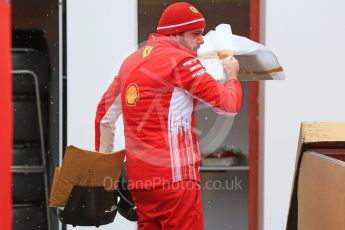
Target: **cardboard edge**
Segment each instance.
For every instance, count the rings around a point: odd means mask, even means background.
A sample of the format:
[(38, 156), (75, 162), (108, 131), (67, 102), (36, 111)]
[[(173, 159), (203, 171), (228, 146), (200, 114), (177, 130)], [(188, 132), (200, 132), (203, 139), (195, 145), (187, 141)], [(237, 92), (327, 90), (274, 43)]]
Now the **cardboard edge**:
[(286, 226), (286, 230), (296, 230), (297, 228), (297, 219), (298, 211), (297, 194), (298, 180), (299, 168), (301, 160), (303, 146), (304, 140), (304, 133), (303, 133), (305, 122), (302, 122), (300, 126), (300, 132), (297, 151), (296, 156), (294, 173), (290, 198), (290, 202), (289, 206), (288, 215)]
[(58, 181), (60, 177), (60, 172), (61, 168), (59, 167), (55, 167), (53, 180), (50, 194), (49, 201), (49, 206), (52, 207), (59, 207), (59, 204), (55, 202), (55, 196), (54, 192), (58, 189), (56, 189), (58, 185), (57, 186), (58, 182)]

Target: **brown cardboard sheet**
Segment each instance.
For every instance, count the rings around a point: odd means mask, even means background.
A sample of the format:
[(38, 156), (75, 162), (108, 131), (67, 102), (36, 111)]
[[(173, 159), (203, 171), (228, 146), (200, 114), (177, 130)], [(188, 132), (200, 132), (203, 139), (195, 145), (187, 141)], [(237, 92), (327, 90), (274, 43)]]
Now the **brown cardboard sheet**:
[(306, 151), (303, 155), (300, 166), (298, 185), (298, 223), (298, 229), (301, 230), (327, 230), (326, 229), (339, 230), (345, 229), (345, 179), (345, 162), (333, 158), (319, 153)]
[[(304, 218), (305, 212), (304, 206), (300, 206), (298, 193), (301, 197), (303, 192), (303, 197), (310, 195), (303, 191), (310, 191), (308, 190), (300, 190), (300, 188), (306, 188), (300, 182), (301, 163), (304, 156), (304, 152), (309, 149), (332, 149), (333, 153), (328, 154), (324, 151), (323, 155), (334, 155), (338, 156), (333, 160), (344, 158), (336, 149), (345, 149), (345, 122), (303, 122), (301, 126), (298, 147), (296, 157), (295, 169), (292, 187), (291, 197), (286, 229), (289, 230), (303, 230), (299, 226), (298, 221), (302, 221), (302, 218)], [(316, 167), (314, 167), (313, 171), (322, 171), (326, 174), (328, 172), (323, 169), (323, 164)], [(303, 160), (303, 164), (309, 166), (308, 158)], [(305, 225), (303, 229), (313, 229), (306, 226), (306, 221), (300, 223)], [(323, 209), (324, 207), (319, 204), (317, 209)], [(310, 211), (308, 215), (313, 215)], [(323, 162), (326, 159), (322, 158)], [(314, 205), (313, 203), (308, 205)], [(305, 182), (305, 177), (303, 179)]]
[(63, 207), (66, 203), (69, 195), (74, 185), (85, 186), (87, 187), (104, 186), (106, 190), (110, 191), (115, 190), (120, 176), (125, 155), (125, 150), (111, 153), (102, 153), (80, 149), (74, 146), (68, 146), (66, 149), (64, 158), (60, 168), (56, 167), (50, 197), (50, 207)]

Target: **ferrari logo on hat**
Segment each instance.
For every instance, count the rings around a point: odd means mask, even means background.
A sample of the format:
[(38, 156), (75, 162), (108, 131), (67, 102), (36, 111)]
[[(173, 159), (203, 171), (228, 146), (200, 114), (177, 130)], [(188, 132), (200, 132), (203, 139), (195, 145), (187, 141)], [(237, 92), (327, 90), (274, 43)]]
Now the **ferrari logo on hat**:
[(150, 55), (151, 52), (153, 48), (152, 46), (147, 46), (144, 50), (142, 54), (143, 58), (148, 57), (146, 56)]
[(197, 13), (198, 13), (198, 11), (195, 7), (191, 6), (190, 9), (192, 12)]
[(138, 86), (134, 83), (132, 83), (127, 86), (127, 87), (125, 95), (126, 97), (126, 101), (127, 105), (134, 106), (135, 106), (137, 101), (139, 98), (139, 91)]

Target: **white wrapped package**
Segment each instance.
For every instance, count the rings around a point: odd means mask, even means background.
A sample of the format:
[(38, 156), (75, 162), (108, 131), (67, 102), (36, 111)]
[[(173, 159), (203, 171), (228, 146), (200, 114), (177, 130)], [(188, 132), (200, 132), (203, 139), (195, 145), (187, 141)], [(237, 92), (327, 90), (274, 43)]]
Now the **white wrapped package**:
[(282, 80), (286, 78), (282, 67), (273, 52), (263, 45), (241, 36), (233, 35), (229, 24), (219, 24), (216, 29), (208, 32), (204, 37), (204, 44), (198, 49), (198, 56), (201, 62), (204, 66), (209, 74), (219, 81), (224, 82), (226, 78), (222, 65), (222, 60), (230, 56), (236, 55), (240, 65), (239, 80), (245, 81), (254, 80)]

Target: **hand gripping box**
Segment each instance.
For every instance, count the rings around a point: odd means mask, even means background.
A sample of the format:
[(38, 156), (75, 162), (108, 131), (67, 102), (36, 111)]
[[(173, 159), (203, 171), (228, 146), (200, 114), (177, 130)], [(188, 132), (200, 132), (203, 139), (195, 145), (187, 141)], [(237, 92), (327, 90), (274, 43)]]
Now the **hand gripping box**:
[(345, 229), (345, 122), (304, 122), (301, 126), (296, 162), (290, 205), (286, 230), (323, 230), (328, 229), (337, 230), (341, 230)]

